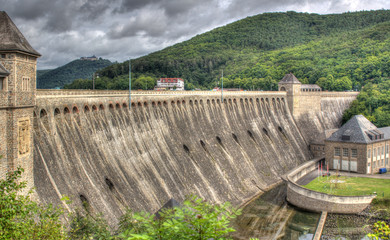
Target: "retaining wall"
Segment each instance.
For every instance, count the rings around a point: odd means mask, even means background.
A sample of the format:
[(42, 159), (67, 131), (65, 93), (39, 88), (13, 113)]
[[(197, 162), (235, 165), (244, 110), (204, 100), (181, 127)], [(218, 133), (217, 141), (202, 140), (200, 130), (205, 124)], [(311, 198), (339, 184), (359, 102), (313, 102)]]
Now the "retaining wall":
[(287, 201), (292, 204), (303, 209), (316, 212), (345, 213), (349, 214), (362, 212), (371, 202), (372, 200), (377, 195), (359, 196), (341, 196), (331, 195), (314, 191), (303, 187), (297, 184), (296, 181), (297, 181), (308, 173), (316, 169), (317, 163), (324, 158), (318, 158), (307, 162), (287, 174), (286, 179), (288, 184), (287, 189)]

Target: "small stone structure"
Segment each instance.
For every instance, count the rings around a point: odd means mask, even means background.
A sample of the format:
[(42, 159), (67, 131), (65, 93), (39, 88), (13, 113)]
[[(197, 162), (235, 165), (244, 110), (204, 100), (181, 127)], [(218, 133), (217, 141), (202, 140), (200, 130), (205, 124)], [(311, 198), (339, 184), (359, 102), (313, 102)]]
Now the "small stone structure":
[(0, 10), (0, 112), (0, 154), (2, 157), (0, 160), (0, 178), (4, 177), (8, 171), (13, 171), (18, 166), (24, 167), (25, 173), (22, 180), (28, 181), (28, 187), (33, 187), (33, 150), (32, 128), (33, 116), (33, 110), (36, 104), (36, 62), (40, 54), (34, 50), (6, 13)]
[(362, 211), (371, 203), (372, 199), (376, 197), (376, 195), (360, 196), (339, 196), (322, 193), (305, 188), (296, 183), (300, 179), (308, 173), (316, 170), (318, 163), (324, 158), (318, 158), (307, 162), (296, 168), (286, 175), (285, 179), (287, 182), (287, 201), (293, 205), (310, 211), (319, 212), (342, 213), (349, 214), (358, 213)]

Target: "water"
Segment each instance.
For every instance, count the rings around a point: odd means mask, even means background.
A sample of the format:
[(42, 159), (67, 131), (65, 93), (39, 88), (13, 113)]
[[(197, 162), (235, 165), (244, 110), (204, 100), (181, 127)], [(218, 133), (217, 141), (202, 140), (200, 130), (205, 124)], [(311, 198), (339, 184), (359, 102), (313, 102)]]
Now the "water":
[(283, 183), (265, 193), (245, 207), (242, 214), (238, 217), (234, 223), (234, 228), (237, 230), (234, 234), (234, 239), (238, 240), (254, 238), (271, 240), (270, 239), (284, 240), (297, 239), (301, 240), (312, 239), (320, 216), (320, 214), (308, 212), (290, 206), (286, 201), (286, 184)]

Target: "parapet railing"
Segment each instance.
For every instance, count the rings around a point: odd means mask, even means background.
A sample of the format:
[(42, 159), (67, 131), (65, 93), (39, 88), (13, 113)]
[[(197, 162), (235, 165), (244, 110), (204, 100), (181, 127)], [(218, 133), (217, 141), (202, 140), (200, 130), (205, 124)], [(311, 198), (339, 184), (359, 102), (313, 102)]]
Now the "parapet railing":
[(321, 96), (324, 97), (355, 97), (361, 92), (321, 92)]
[[(129, 95), (129, 90), (37, 90), (37, 97), (44, 96), (69, 96), (74, 95), (81, 96), (85, 95), (86, 96), (90, 96), (94, 95), (94, 96), (117, 95)], [(131, 93), (133, 95), (221, 95), (221, 91), (144, 91), (132, 90)], [(240, 95), (275, 95), (286, 96), (286, 92), (272, 91), (223, 91), (223, 96)]]

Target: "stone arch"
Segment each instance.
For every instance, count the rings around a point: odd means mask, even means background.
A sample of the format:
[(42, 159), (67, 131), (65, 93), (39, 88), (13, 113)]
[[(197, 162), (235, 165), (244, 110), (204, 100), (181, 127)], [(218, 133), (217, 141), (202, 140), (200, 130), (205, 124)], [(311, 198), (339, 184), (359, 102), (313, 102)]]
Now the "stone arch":
[(47, 111), (45, 109), (41, 109), (40, 114), (40, 118), (42, 118), (47, 116)]
[(158, 101), (158, 106), (161, 106), (161, 101)]
[(189, 104), (192, 106), (193, 105), (193, 101), (191, 100), (189, 100)]
[(171, 105), (175, 105), (175, 101), (172, 100), (171, 103)]
[(140, 102), (137, 103), (138, 107), (142, 107), (142, 103)]
[(115, 107), (117, 108), (115, 109), (120, 109), (121, 107), (120, 103), (116, 103)]
[(127, 108), (128, 106), (126, 102), (123, 102), (122, 105), (123, 108)]
[(96, 105), (92, 105), (92, 110), (93, 112), (97, 111), (97, 106)]
[(182, 104), (185, 105), (186, 101), (184, 100), (182, 100)]
[(145, 101), (143, 105), (145, 106), (143, 107), (147, 107), (148, 105), (149, 104)]
[(99, 110), (104, 110), (104, 105), (103, 104), (99, 104)]
[(181, 104), (180, 103), (180, 100), (177, 100), (177, 105)]
[(152, 101), (152, 106), (155, 107), (156, 106), (156, 102), (154, 101)]
[(73, 106), (72, 111), (74, 113), (79, 113), (79, 110), (77, 106)]
[(283, 85), (280, 89), (280, 91), (286, 91), (286, 89)]
[(109, 109), (112, 110), (114, 110), (114, 106), (111, 102), (109, 105)]
[(135, 102), (132, 102), (131, 104), (131, 108), (132, 106), (133, 108), (137, 106), (136, 105)]
[(61, 113), (59, 109), (60, 108), (55, 108), (54, 112), (54, 116), (60, 115)]
[(215, 104), (215, 99), (212, 99), (211, 103), (212, 101), (212, 104)]
[(84, 112), (89, 112), (90, 110), (89, 106), (87, 105), (85, 105), (84, 108)]
[(68, 107), (64, 107), (64, 114), (69, 114), (70, 112), (69, 108)]
[(210, 99), (207, 99), (207, 104), (210, 104)]
[(166, 108), (167, 106), (167, 101), (163, 101), (163, 104)]
[(218, 98), (217, 100), (217, 104), (220, 104), (220, 100)]

